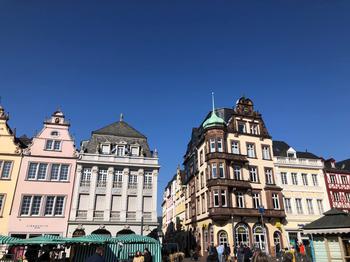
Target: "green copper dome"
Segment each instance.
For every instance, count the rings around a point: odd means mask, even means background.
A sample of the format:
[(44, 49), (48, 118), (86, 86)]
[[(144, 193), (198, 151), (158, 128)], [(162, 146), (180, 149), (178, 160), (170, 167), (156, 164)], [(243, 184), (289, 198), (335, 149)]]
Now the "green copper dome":
[(207, 128), (215, 126), (221, 126), (225, 124), (225, 121), (221, 118), (216, 115), (215, 110), (213, 110), (210, 117), (204, 122), (202, 126), (204, 127), (202, 128)]

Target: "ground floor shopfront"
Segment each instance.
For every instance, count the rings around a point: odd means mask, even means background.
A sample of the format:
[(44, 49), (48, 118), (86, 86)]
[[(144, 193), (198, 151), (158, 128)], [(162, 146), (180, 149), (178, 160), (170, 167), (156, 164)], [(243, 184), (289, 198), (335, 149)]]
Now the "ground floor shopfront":
[(187, 225), (194, 231), (197, 241), (200, 244), (202, 256), (207, 251), (209, 246), (212, 245), (226, 244), (230, 246), (232, 255), (234, 254), (234, 248), (240, 245), (240, 243), (245, 244), (252, 248), (258, 248), (272, 255), (276, 255), (281, 249), (287, 247), (287, 240), (285, 237), (281, 223), (277, 222), (267, 222), (263, 224), (256, 219), (251, 219), (239, 220), (234, 218), (222, 223), (216, 223), (210, 219), (198, 222), (194, 225)]

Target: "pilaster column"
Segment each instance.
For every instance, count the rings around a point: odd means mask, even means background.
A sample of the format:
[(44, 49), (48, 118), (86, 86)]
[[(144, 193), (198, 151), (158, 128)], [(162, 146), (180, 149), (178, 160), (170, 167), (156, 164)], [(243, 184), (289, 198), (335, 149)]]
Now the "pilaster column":
[(152, 210), (152, 222), (157, 222), (157, 196), (158, 178), (158, 170), (153, 170), (152, 175)]
[(94, 213), (95, 207), (95, 195), (97, 180), (98, 168), (97, 166), (93, 166), (91, 172), (92, 170), (91, 176), (91, 180), (89, 194), (89, 205), (87, 215), (87, 220), (92, 222)]
[(106, 202), (104, 214), (104, 219), (105, 221), (109, 221), (110, 219), (111, 206), (112, 198), (112, 190), (113, 182), (114, 168), (109, 166), (107, 176), (106, 192), (106, 196), (105, 200)]
[(72, 197), (71, 195), (72, 201), (72, 207), (70, 215), (70, 220), (75, 220), (78, 207), (79, 191), (81, 178), (82, 172), (82, 165), (79, 165), (78, 163), (76, 170), (75, 176), (75, 180), (73, 192)]
[(144, 171), (143, 169), (139, 169), (137, 175), (138, 175), (137, 188), (137, 202), (136, 213), (136, 217), (137, 221), (141, 221), (141, 218), (143, 214), (143, 209), (142, 211), (143, 205), (143, 197)]
[(123, 173), (122, 190), (122, 194), (121, 199), (122, 207), (120, 211), (120, 220), (122, 221), (126, 221), (127, 203), (128, 200), (127, 197), (128, 183), (129, 171), (130, 173), (129, 168), (124, 168)]

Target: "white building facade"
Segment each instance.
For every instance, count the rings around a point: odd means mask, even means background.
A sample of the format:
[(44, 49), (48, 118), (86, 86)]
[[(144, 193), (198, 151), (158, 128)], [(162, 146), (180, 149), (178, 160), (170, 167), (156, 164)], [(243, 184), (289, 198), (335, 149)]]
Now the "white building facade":
[(158, 226), (157, 219), (157, 186), (159, 167), (157, 153), (150, 151), (146, 137), (122, 120), (92, 132), (91, 140), (82, 142), (81, 150), (77, 165), (76, 174), (70, 218), (68, 225), (68, 236), (93, 233), (108, 234), (115, 236), (123, 230), (140, 234), (147, 235)]

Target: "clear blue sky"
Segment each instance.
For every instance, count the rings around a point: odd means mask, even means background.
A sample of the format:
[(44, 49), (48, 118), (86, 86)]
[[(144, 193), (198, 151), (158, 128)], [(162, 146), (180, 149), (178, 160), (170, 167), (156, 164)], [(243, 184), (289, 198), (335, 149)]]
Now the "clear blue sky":
[(308, 150), (326, 158), (331, 157), (341, 160), (350, 157), (349, 121), (350, 73), (350, 1), (307, 1), (303, 0), (265, 1), (143, 1), (70, 1), (18, 1), (2, 0), (0, 4), (0, 92), (2, 103), (11, 114), (11, 126), (17, 128), (17, 133), (31, 135), (42, 128), (42, 121), (60, 105), (72, 124), (71, 129), (79, 146), (81, 140), (89, 138), (91, 131), (118, 120), (121, 112), (125, 114), (125, 120), (149, 137), (150, 148), (158, 148), (162, 167), (159, 179), (159, 204), (164, 186), (182, 161), (193, 126), (198, 126), (210, 109), (210, 92), (215, 91), (217, 107), (232, 107), (237, 99), (244, 94), (253, 100), (257, 109), (262, 113), (269, 130), (274, 139), (283, 139), (299, 150)]

